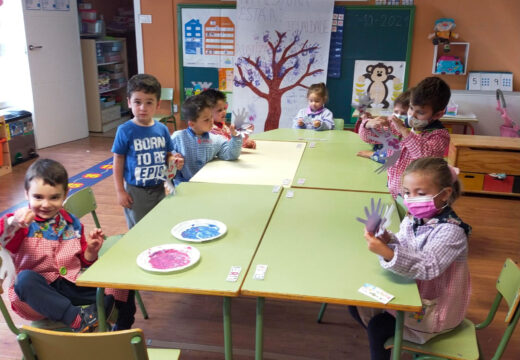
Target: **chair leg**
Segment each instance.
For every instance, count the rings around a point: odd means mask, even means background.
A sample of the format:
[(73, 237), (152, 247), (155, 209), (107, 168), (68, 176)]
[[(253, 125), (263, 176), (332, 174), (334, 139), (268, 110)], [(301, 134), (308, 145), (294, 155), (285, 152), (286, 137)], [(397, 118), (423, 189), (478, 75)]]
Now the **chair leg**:
[(138, 304), (145, 320), (149, 318), (147, 311), (140, 295), (139, 291), (136, 290), (135, 292), (135, 296)]
[(317, 321), (319, 323), (321, 323), (322, 318), (327, 307), (327, 303), (322, 303), (318, 316)]

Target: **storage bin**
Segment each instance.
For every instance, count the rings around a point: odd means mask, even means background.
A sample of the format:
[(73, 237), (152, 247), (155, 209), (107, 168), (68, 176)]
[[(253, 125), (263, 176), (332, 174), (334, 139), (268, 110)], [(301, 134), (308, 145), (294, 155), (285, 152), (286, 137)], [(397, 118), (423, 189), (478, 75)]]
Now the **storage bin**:
[(125, 73), (123, 72), (115, 72), (110, 74), (110, 79), (124, 79), (125, 77)]
[(97, 11), (92, 9), (81, 9), (80, 12), (81, 19), (84, 21), (96, 21), (97, 17)]
[(106, 123), (115, 120), (120, 119), (121, 115), (121, 105), (114, 105), (114, 106), (106, 108), (101, 110), (101, 118), (103, 123)]
[(515, 176), (514, 179), (513, 183), (513, 187), (512, 192), (515, 193), (520, 193), (520, 176)]
[(514, 177), (512, 176), (506, 176), (506, 178), (502, 180), (496, 178), (486, 174), (484, 177), (484, 183), (483, 190), (488, 191), (506, 193), (511, 193), (513, 189)]
[(482, 174), (461, 172), (458, 177), (462, 185), (462, 191), (481, 191), (483, 188), (484, 179), (484, 175)]

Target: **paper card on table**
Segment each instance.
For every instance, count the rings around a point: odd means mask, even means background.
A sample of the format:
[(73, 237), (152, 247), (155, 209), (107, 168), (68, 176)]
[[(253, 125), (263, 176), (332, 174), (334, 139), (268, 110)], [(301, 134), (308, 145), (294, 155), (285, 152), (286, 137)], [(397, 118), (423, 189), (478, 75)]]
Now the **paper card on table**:
[(363, 294), (368, 296), (375, 300), (380, 302), (384, 304), (386, 304), (394, 298), (394, 296), (388, 293), (380, 288), (375, 286), (371, 284), (365, 283), (358, 291)]
[(285, 179), (283, 179), (282, 184), (285, 186), (289, 185), (291, 182), (291, 180), (287, 178)]
[(236, 282), (238, 278), (241, 271), (241, 267), (239, 266), (231, 266), (231, 268), (226, 279), (226, 281), (232, 282)]
[(299, 185), (303, 185), (305, 183), (306, 179), (304, 178), (299, 178), (297, 182), (298, 184)]
[(290, 190), (288, 190), (286, 194), (286, 197), (289, 198), (293, 198), (294, 196), (294, 191)]
[(265, 277), (265, 273), (267, 269), (268, 266), (266, 265), (258, 264), (256, 267), (255, 272), (253, 276), (253, 279), (258, 280), (263, 280)]
[(315, 148), (316, 147), (316, 143), (314, 142), (310, 142), (309, 144), (309, 148)]
[(281, 187), (280, 185), (275, 185), (273, 188), (272, 192), (274, 193), (278, 193), (280, 191)]

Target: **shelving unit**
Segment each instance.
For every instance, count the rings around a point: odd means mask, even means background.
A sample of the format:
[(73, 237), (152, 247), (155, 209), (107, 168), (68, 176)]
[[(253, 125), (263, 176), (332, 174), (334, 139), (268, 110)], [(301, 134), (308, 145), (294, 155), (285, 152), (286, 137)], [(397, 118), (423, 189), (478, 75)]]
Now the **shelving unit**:
[[(104, 40), (90, 39), (81, 39), (84, 79), (86, 98), (89, 131), (94, 132), (105, 132), (114, 128), (121, 124), (130, 117), (126, 115), (120, 115), (127, 112), (126, 91), (126, 83), (128, 79), (128, 68), (127, 61), (126, 42), (125, 38), (102, 39)], [(104, 99), (108, 99), (108, 101), (101, 101)]]
[(4, 119), (4, 116), (0, 116), (0, 156), (0, 176), (7, 174), (12, 172), (11, 159), (9, 147), (8, 142), (9, 137), (8, 130), (6, 123)]
[(432, 74), (455, 75), (465, 75), (467, 71), (470, 44), (467, 42), (451, 42), (449, 52), (443, 52), (443, 45), (435, 45), (434, 52), (432, 70)]

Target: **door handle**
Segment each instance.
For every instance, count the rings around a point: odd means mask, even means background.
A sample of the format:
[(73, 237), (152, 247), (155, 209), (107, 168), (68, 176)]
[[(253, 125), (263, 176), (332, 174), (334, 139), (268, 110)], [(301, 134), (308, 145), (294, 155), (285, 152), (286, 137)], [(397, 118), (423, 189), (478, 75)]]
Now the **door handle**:
[(36, 49), (40, 49), (44, 46), (39, 46), (29, 45), (28, 48), (31, 52), (32, 51)]

